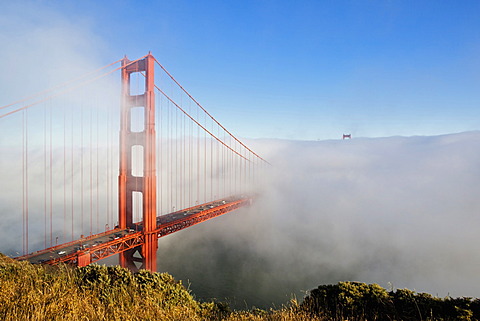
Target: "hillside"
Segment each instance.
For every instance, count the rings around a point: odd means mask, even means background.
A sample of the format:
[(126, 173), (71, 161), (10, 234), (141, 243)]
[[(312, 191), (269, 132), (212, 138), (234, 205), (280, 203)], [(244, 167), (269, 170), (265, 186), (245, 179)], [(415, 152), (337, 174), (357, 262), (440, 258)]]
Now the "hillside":
[(123, 268), (116, 266), (109, 267), (97, 265), (92, 265), (81, 268), (73, 268), (66, 266), (55, 267), (30, 264), (26, 262), (18, 262), (0, 254), (0, 319), (5, 320), (230, 320), (305, 320), (307, 314), (303, 312), (295, 313), (295, 307), (274, 311), (230, 312), (228, 306), (222, 303), (201, 303), (195, 300), (191, 293), (180, 283), (167, 273), (153, 273), (143, 270), (134, 274)]
[(231, 311), (226, 303), (212, 302), (198, 302), (184, 286), (167, 273), (153, 273), (143, 270), (134, 274), (118, 266), (109, 267), (96, 265), (79, 268), (64, 266), (55, 267), (30, 264), (26, 262), (18, 262), (0, 254), (0, 315), (3, 320), (223, 320), (227, 321), (248, 320), (283, 320), (287, 321), (316, 320), (478, 320), (480, 316), (480, 300), (469, 298), (450, 298), (440, 299), (424, 293), (417, 293), (404, 289), (389, 292), (376, 284), (369, 285), (357, 282), (341, 282), (336, 285), (323, 285), (311, 291), (300, 305), (293, 299), (288, 306), (267, 311), (255, 309), (248, 311)]

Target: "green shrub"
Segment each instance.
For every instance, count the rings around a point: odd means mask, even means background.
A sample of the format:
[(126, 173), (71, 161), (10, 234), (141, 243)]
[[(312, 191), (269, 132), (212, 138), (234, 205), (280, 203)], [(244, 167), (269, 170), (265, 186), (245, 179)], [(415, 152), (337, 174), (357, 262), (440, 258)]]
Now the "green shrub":
[(302, 310), (307, 312), (311, 315), (322, 316), (332, 320), (402, 320), (406, 321), (415, 320), (479, 320), (480, 314), (480, 300), (468, 298), (452, 298), (448, 297), (444, 299), (438, 298), (426, 293), (419, 293), (406, 289), (399, 289), (395, 291), (388, 292), (377, 284), (369, 284), (354, 282), (340, 282), (335, 285), (322, 285), (310, 292), (301, 305)]

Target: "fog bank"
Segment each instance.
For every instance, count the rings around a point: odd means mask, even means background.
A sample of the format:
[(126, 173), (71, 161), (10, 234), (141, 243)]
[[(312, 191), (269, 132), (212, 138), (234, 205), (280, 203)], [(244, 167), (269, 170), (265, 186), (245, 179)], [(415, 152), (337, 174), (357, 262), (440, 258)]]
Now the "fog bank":
[(191, 290), (201, 298), (227, 298), (237, 307), (254, 305), (263, 307), (285, 303), (293, 294), (302, 299), (303, 292), (322, 284), (348, 280), (378, 283), (387, 288), (406, 288), (441, 296), (480, 296), (480, 278), (477, 272), (480, 256), (477, 246), (480, 225), (478, 196), (480, 151), (476, 147), (480, 141), (480, 131), (432, 137), (399, 137), (308, 142), (302, 141), (258, 140), (247, 142), (274, 165), (263, 181), (262, 192), (253, 206), (223, 216), (159, 240), (158, 263), (159, 269), (191, 283)]

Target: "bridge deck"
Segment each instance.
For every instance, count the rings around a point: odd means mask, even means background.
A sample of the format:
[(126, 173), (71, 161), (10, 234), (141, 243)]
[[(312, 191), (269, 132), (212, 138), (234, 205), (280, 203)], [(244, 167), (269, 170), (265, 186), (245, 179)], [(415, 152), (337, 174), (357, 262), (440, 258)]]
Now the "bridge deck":
[[(27, 260), (32, 263), (56, 264), (61, 262), (70, 263), (78, 265), (85, 265), (136, 247), (142, 245), (144, 236), (141, 223), (136, 223), (135, 228), (123, 229), (115, 229), (93, 235), (74, 241), (49, 248), (16, 258), (19, 260)], [(192, 207), (157, 217), (157, 228), (155, 232), (159, 238), (207, 220), (224, 214), (246, 205), (250, 205), (252, 198), (243, 196), (239, 197), (233, 196)]]

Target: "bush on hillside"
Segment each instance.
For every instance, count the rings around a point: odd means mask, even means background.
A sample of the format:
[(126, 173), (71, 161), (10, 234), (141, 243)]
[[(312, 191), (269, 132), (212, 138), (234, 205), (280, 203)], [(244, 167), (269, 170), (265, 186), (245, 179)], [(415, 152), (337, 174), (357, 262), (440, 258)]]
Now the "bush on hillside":
[(308, 312), (312, 315), (321, 316), (333, 320), (403, 320), (407, 321), (414, 320), (480, 320), (480, 300), (466, 297), (458, 298), (447, 297), (443, 299), (424, 293), (419, 293), (406, 289), (399, 289), (395, 291), (388, 291), (376, 284), (367, 284), (359, 282), (340, 282), (335, 285), (322, 285), (311, 291), (301, 304), (301, 309)]

